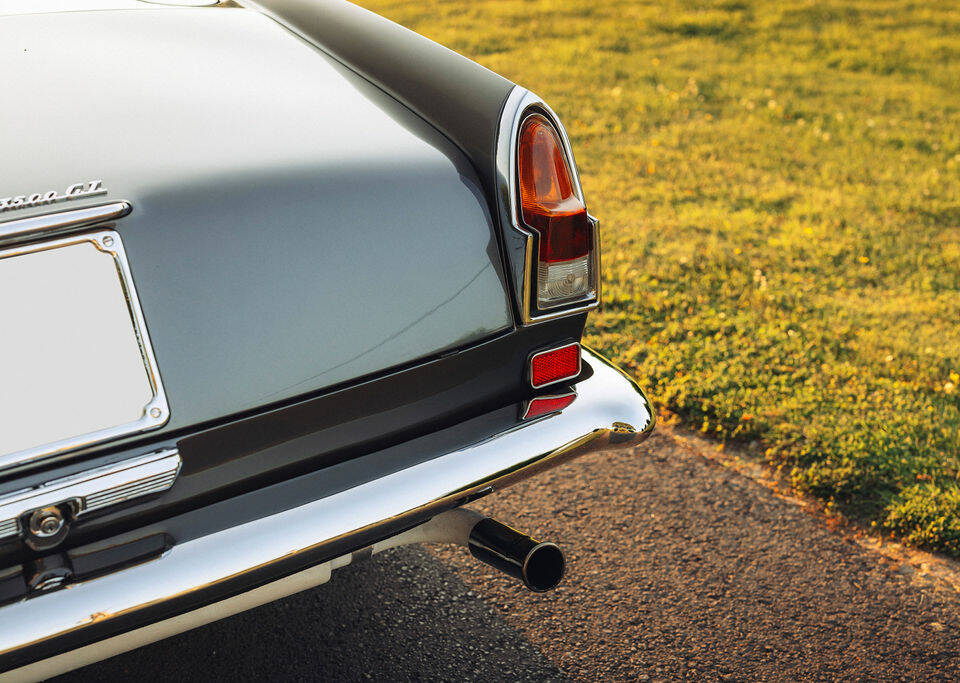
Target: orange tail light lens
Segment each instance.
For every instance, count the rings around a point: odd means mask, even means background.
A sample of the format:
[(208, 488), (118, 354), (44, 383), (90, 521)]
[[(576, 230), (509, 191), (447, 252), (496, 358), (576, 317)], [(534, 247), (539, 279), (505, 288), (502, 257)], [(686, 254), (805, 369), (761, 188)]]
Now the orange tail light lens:
[(574, 186), (557, 133), (546, 119), (538, 115), (532, 115), (524, 122), (519, 139), (519, 168), (522, 215), (524, 223), (538, 232), (541, 237), (539, 251), (541, 261), (552, 262), (564, 261), (587, 255), (592, 249), (592, 229), (585, 207), (574, 191)]
[(537, 233), (539, 239), (538, 260), (538, 302), (540, 307), (549, 307), (591, 294), (591, 285), (593, 278), (590, 254), (594, 248), (594, 228), (583, 203), (575, 191), (573, 180), (558, 133), (545, 117), (535, 114), (526, 119), (521, 128), (518, 144), (518, 156), (521, 215), (523, 223)]

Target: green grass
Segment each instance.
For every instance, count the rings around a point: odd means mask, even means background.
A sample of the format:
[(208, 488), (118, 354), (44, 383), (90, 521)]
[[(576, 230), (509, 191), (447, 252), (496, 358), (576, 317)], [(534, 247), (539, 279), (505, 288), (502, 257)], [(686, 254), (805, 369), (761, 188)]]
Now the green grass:
[(802, 490), (817, 495), (847, 514), (872, 522), (921, 546), (960, 555), (960, 185), (960, 8), (952, 2), (877, 0), (842, 2), (725, 0), (716, 2), (583, 0), (458, 0), (421, 2), (366, 0), (363, 4), (476, 60), (541, 95), (559, 112), (573, 140), (591, 212), (602, 218), (604, 307), (591, 318), (588, 340), (634, 372), (661, 405), (716, 439), (752, 442)]

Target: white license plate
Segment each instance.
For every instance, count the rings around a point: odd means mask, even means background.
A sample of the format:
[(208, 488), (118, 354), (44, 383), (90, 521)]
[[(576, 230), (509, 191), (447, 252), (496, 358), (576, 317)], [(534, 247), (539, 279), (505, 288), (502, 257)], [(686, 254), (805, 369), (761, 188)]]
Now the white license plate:
[(115, 231), (104, 231), (0, 250), (0, 469), (35, 461), (161, 426), (170, 416), (120, 237)]

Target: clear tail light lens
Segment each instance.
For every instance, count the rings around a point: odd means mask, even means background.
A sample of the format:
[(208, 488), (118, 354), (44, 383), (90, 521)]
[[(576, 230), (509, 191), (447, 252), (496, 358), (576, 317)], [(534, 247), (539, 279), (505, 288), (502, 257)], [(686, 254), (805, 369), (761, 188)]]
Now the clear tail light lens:
[(539, 308), (548, 308), (593, 295), (595, 276), (593, 272), (594, 227), (583, 203), (575, 191), (573, 179), (558, 133), (545, 117), (535, 114), (525, 118), (519, 136), (518, 155), (521, 215), (523, 223), (537, 233), (539, 240), (537, 271), (537, 300)]

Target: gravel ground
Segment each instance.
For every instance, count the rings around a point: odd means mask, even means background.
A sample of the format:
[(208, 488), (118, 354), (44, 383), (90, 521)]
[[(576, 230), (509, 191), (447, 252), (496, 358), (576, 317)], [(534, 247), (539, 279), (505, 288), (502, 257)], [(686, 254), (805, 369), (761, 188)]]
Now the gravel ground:
[(612, 679), (916, 680), (960, 678), (960, 602), (955, 594), (932, 585), (921, 586), (884, 565), (878, 555), (825, 528), (819, 520), (750, 479), (700, 457), (664, 430), (634, 452), (592, 455), (480, 502), (477, 507), (541, 538), (559, 541), (568, 553), (568, 576), (557, 592), (535, 596), (456, 549), (399, 549), (336, 573), (331, 584), (78, 671), (62, 680), (170, 679), (203, 680), (231, 679), (538, 680), (563, 678)]

